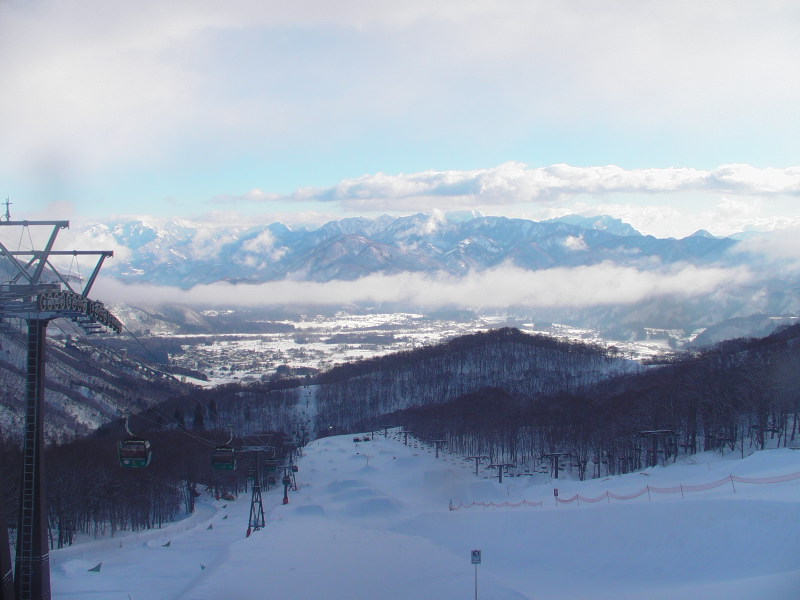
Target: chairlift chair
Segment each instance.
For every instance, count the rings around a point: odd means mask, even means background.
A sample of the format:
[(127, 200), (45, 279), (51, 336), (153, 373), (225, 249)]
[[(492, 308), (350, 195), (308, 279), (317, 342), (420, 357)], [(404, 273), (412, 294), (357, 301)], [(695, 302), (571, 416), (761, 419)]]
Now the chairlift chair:
[(129, 428), (128, 420), (130, 416), (126, 415), (125, 422), (125, 428), (130, 438), (118, 442), (118, 454), (120, 465), (124, 467), (137, 468), (142, 468), (147, 467), (150, 463), (152, 458), (152, 454), (149, 441), (136, 438)]
[(211, 461), (212, 467), (216, 470), (225, 470), (232, 471), (236, 469), (236, 454), (234, 448), (227, 446), (219, 446), (214, 449), (212, 454)]
[(118, 455), (121, 466), (125, 467), (142, 468), (147, 467), (150, 463), (152, 458), (152, 454), (149, 441), (138, 439), (129, 439), (118, 442)]
[(216, 470), (223, 470), (232, 471), (236, 469), (236, 454), (234, 449), (231, 445), (233, 438), (232, 428), (229, 428), (230, 432), (230, 436), (228, 441), (224, 445), (218, 446), (213, 450), (211, 460), (212, 467)]

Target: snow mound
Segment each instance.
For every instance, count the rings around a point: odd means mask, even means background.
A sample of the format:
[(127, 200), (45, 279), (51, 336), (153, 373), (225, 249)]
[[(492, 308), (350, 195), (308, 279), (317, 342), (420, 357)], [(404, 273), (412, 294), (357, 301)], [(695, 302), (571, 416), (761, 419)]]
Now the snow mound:
[(95, 567), (97, 563), (79, 559), (72, 559), (61, 564), (58, 568), (59, 571), (70, 577), (81, 576), (81, 577), (91, 569)]
[(329, 483), (326, 489), (328, 492), (337, 493), (350, 488), (363, 487), (363, 482), (358, 480), (350, 479), (345, 480), (337, 480)]
[(384, 517), (396, 515), (400, 512), (401, 507), (398, 502), (387, 497), (376, 497), (349, 503), (345, 508), (344, 512), (350, 516), (367, 518), (374, 517)]
[(327, 516), (323, 507), (317, 504), (310, 504), (308, 505), (302, 505), (294, 507), (293, 510), (294, 514), (301, 516), (310, 517), (322, 517)]
[(372, 489), (364, 487), (358, 488), (348, 488), (334, 495), (333, 498), (335, 501), (344, 502), (376, 496), (376, 494)]

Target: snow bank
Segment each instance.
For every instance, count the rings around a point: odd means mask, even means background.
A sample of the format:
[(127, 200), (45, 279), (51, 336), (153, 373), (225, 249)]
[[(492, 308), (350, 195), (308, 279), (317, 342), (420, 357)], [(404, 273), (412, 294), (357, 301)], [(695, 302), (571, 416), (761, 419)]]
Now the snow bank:
[[(475, 478), (474, 463), (444, 454), (437, 461), (431, 452), (378, 436), (373, 442), (354, 444), (351, 435), (322, 439), (310, 444), (299, 462), (298, 491), (290, 493), (290, 504), (282, 505), (282, 488), (264, 494), (267, 526), (245, 538), (250, 507), (248, 495), (226, 505), (206, 499), (192, 518), (155, 532), (53, 551), (53, 600), (95, 598), (197, 600), (281, 598), (343, 600), (367, 595), (384, 600), (427, 598), (461, 600), (474, 596), (475, 567), (470, 563), (470, 550), (480, 547), (484, 560), (477, 570), (480, 597), (501, 600), (533, 599), (612, 598), (796, 599), (800, 588), (800, 479), (761, 484), (739, 481), (773, 479), (800, 472), (800, 452), (784, 449), (759, 452), (741, 461), (708, 453), (644, 472), (592, 481), (550, 480), (543, 476), (506, 478), (501, 485), (486, 472)], [(646, 489), (679, 490), (684, 486), (699, 486), (728, 477), (728, 484), (690, 493), (643, 493), (629, 500), (613, 499)], [(558, 503), (553, 493), (556, 486), (561, 500), (577, 497), (602, 501)], [(450, 510), (451, 505), (478, 503), (468, 509)], [(100, 573), (87, 570), (103, 561)]]

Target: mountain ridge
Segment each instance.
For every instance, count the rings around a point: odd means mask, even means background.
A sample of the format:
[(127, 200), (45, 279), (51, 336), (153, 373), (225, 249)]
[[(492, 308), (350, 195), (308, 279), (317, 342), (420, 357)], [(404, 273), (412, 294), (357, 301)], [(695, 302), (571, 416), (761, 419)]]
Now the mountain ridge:
[(683, 263), (702, 266), (730, 259), (726, 253), (738, 243), (736, 239), (697, 234), (680, 239), (645, 236), (619, 219), (603, 216), (590, 218), (573, 215), (544, 221), (481, 216), (449, 219), (442, 213), (420, 213), (396, 218), (384, 215), (375, 219), (360, 217), (331, 221), (318, 228), (294, 228), (280, 223), (244, 226), (193, 226), (184, 222), (168, 222), (160, 227), (136, 220), (95, 226), (82, 230), (80, 235), (96, 244), (110, 241), (121, 250), (119, 258), (106, 266), (105, 274), (127, 283), (140, 282), (184, 288), (224, 281), (259, 283), (286, 279), (319, 282), (350, 281), (374, 274), (423, 273), (443, 273), (458, 277), (508, 264), (527, 270), (594, 265), (604, 261), (646, 269), (656, 265)]
[[(119, 251), (104, 267), (104, 276), (128, 284), (146, 284), (165, 288), (161, 298), (180, 297), (171, 291), (218, 283), (255, 285), (280, 282), (301, 283), (355, 282), (373, 276), (414, 276), (424, 288), (428, 279), (453, 283), (492, 271), (554, 272), (557, 279), (571, 271), (572, 285), (578, 285), (586, 268), (595, 268), (594, 277), (626, 278), (630, 273), (638, 279), (637, 285), (657, 290), (630, 302), (617, 292), (613, 301), (597, 300), (584, 290), (579, 303), (508, 304), (508, 309), (523, 318), (567, 323), (600, 330), (617, 339), (635, 339), (647, 328), (677, 329), (690, 334), (724, 321), (761, 314), (778, 317), (800, 316), (798, 269), (787, 262), (786, 236), (780, 232), (739, 234), (722, 238), (701, 230), (683, 238), (659, 238), (642, 233), (615, 217), (567, 215), (544, 221), (437, 211), (404, 216), (356, 217), (330, 221), (316, 228), (279, 223), (239, 225), (194, 223), (175, 220), (158, 225), (144, 220), (121, 221), (84, 228), (78, 235), (90, 247), (111, 246)], [(386, 299), (369, 303), (387, 312), (424, 311), (440, 308)], [(706, 291), (697, 291), (706, 273), (715, 278), (727, 271), (729, 284)], [(335, 302), (330, 298), (301, 295), (292, 300), (299, 307), (308, 299), (310, 306)], [(675, 274), (685, 274), (679, 286), (658, 290), (660, 280), (675, 279)], [(626, 282), (607, 280), (607, 285), (623, 291)], [(445, 301), (456, 307), (461, 296), (452, 296)], [(278, 304), (267, 295), (264, 305)]]

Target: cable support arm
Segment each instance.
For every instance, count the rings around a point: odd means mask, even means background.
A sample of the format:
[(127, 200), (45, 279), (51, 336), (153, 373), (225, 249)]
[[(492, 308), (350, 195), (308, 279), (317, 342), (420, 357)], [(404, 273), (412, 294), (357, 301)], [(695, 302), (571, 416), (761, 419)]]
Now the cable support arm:
[(59, 231), (64, 228), (68, 228), (69, 224), (68, 221), (59, 221), (57, 222), (53, 222), (53, 231), (52, 231), (45, 248), (41, 253), (39, 257), (39, 263), (37, 266), (32, 278), (34, 283), (38, 283), (46, 263), (54, 245)]

